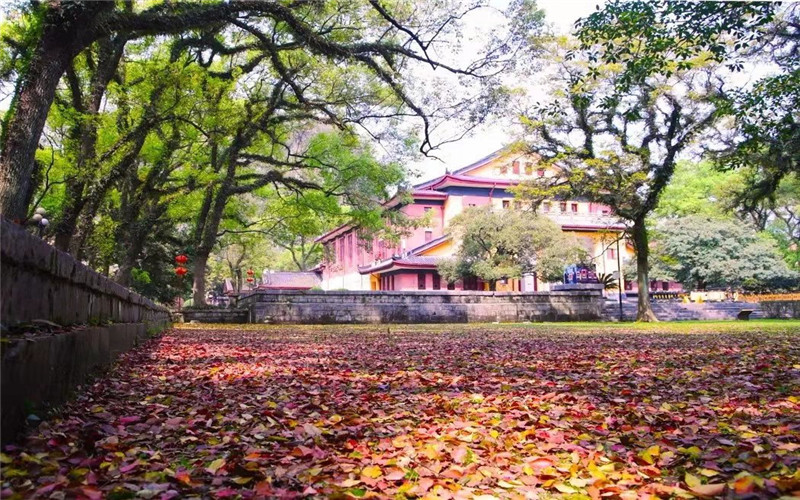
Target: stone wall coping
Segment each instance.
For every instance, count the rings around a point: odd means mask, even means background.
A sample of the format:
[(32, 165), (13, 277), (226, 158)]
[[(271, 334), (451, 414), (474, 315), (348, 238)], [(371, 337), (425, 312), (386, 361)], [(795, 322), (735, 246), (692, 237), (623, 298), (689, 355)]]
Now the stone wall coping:
[(602, 289), (594, 288), (577, 288), (548, 291), (526, 292), (509, 292), (442, 290), (377, 291), (373, 290), (368, 291), (322, 290), (307, 291), (297, 290), (256, 290), (240, 297), (239, 302), (245, 301), (249, 298), (260, 295), (273, 296), (448, 296), (515, 297), (565, 295), (574, 296), (583, 294), (575, 292), (582, 292), (586, 295), (597, 295), (602, 293)]
[[(114, 296), (126, 302), (159, 312), (168, 312), (167, 308), (126, 288), (84, 265), (68, 254), (57, 249), (41, 239), (29, 233), (21, 226), (0, 217), (0, 261), (4, 265), (12, 264), (19, 267), (31, 269), (68, 282), (72, 285), (84, 287), (104, 295)], [(23, 282), (18, 286), (24, 286)]]

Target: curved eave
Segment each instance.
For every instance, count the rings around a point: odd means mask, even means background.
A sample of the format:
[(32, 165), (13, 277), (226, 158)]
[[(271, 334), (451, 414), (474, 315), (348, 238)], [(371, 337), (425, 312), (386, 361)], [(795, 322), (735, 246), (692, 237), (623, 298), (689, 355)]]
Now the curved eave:
[(370, 274), (376, 272), (385, 271), (393, 269), (404, 269), (412, 270), (417, 269), (428, 270), (437, 268), (436, 264), (432, 264), (412, 263), (400, 261), (389, 260), (375, 264), (371, 266), (358, 267), (359, 274)]
[(602, 231), (622, 231), (627, 228), (623, 225), (601, 226), (570, 225), (561, 225), (561, 230), (580, 231), (593, 231), (597, 232)]

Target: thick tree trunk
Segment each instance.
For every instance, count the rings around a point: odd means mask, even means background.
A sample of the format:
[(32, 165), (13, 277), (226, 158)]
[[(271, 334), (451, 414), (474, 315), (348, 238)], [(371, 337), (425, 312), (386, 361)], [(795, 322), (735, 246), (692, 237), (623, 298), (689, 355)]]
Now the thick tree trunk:
[(194, 260), (193, 271), (193, 306), (202, 306), (206, 304), (206, 287), (205, 283), (207, 264), (210, 252), (203, 251), (196, 254), (193, 259)]
[(55, 7), (45, 18), (43, 32), (6, 116), (5, 127), (0, 154), (0, 211), (7, 218), (13, 220), (23, 220), (27, 211), (26, 200), (30, 200), (31, 193), (37, 187), (32, 185), (35, 155), (38, 145), (59, 81), (73, 58), (91, 42), (93, 35), (87, 27), (101, 11), (114, 8), (113, 2), (78, 2), (68, 4), (72, 10), (66, 13), (62, 7)]
[(649, 292), (649, 283), (648, 274), (649, 270), (648, 263), (649, 251), (647, 230), (644, 218), (634, 221), (632, 233), (636, 252), (637, 268), (638, 302), (637, 321), (654, 322), (658, 320), (651, 307)]

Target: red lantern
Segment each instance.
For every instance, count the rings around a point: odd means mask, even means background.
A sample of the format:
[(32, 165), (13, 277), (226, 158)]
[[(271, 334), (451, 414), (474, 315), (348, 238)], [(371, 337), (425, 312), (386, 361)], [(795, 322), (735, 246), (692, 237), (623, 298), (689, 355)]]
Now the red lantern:
[(175, 273), (179, 276), (183, 276), (188, 272), (187, 269), (181, 266), (180, 266), (175, 269)]
[(246, 273), (247, 273), (247, 275), (252, 277), (254, 275), (254, 271), (252, 269), (248, 269)]
[(188, 262), (188, 258), (185, 254), (180, 254), (175, 257), (176, 264), (177, 263), (182, 266)]
[(251, 283), (254, 282), (254, 278), (250, 277), (249, 276), (246, 280)]

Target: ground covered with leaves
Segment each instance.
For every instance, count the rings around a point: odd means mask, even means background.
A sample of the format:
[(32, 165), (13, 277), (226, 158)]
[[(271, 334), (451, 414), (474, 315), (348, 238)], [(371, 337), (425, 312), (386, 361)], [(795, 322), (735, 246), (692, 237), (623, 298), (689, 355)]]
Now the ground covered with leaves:
[(124, 356), (111, 372), (83, 390), (79, 398), (2, 455), (2, 496), (55, 498), (318, 497), (534, 498), (554, 496), (631, 498), (644, 497), (774, 497), (800, 493), (800, 324), (793, 322), (640, 326), (497, 325), (332, 327), (200, 326), (173, 330)]

